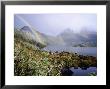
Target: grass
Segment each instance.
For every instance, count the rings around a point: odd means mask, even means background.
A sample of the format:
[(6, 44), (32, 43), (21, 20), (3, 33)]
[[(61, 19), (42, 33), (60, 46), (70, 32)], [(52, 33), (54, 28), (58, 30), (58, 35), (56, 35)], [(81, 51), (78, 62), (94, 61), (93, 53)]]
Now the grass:
[(92, 72), (87, 75), (91, 76), (95, 76), (98, 75), (94, 72)]

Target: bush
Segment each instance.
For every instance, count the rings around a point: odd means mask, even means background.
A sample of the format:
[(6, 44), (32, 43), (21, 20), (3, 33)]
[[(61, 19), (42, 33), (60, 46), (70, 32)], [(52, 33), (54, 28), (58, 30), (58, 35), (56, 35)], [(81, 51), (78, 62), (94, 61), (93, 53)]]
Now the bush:
[[(17, 76), (60, 76), (61, 74), (61, 69), (65, 67), (81, 67), (92, 66), (96, 66), (97, 62), (95, 57), (86, 56), (82, 56), (81, 54), (81, 56), (77, 54), (67, 52), (63, 52), (65, 51), (58, 53), (60, 52), (53, 52), (55, 53), (50, 52), (42, 51), (32, 44), (28, 42), (21, 39), (21, 38), (19, 39), (15, 37), (14, 42), (15, 42), (14, 45), (14, 75)], [(38, 46), (42, 47), (40, 43)]]

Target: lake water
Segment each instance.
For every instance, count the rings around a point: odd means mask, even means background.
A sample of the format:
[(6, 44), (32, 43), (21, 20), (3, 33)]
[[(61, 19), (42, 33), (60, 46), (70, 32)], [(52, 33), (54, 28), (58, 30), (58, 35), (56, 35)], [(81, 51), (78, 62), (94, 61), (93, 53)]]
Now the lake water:
[(70, 70), (74, 73), (71, 75), (76, 76), (88, 76), (89, 73), (94, 72), (97, 74), (97, 68), (95, 67), (90, 67), (85, 70), (84, 70), (79, 67), (77, 68), (79, 69), (74, 69), (74, 67), (70, 68)]
[(68, 52), (77, 53), (81, 55), (86, 55), (84, 56), (88, 55), (91, 56), (95, 56), (96, 58), (97, 54), (97, 47), (73, 47), (63, 46), (59, 46), (53, 45), (55, 46), (51, 45), (53, 46), (50, 45), (44, 48), (43, 49), (43, 50), (48, 51), (54, 52), (57, 51), (59, 52), (64, 51)]
[[(44, 48), (43, 49), (43, 50), (48, 51), (55, 52), (56, 51), (60, 52), (64, 51), (73, 53), (77, 53), (81, 55), (85, 55), (86, 57), (86, 55), (90, 56), (94, 56), (97, 57), (97, 47), (75, 47), (61, 46), (56, 45), (58, 46), (55, 45), (53, 46), (54, 45), (50, 46), (50, 45)], [(97, 73), (97, 68), (95, 67), (90, 67), (86, 69), (83, 69), (79, 67), (76, 69), (73, 67), (70, 68), (70, 70), (74, 73), (71, 75), (76, 76), (88, 76), (88, 74), (93, 72)]]

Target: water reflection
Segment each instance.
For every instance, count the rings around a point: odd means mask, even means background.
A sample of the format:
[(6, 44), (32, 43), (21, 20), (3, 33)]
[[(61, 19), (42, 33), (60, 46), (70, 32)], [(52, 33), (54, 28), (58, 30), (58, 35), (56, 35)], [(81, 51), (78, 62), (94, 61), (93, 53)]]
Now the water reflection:
[(82, 68), (78, 67), (74, 67), (68, 68), (70, 67), (64, 67), (61, 71), (62, 76), (89, 76), (90, 73), (94, 73), (97, 74), (97, 68), (95, 67), (80, 67)]
[(63, 69), (62, 67), (61, 74), (63, 76), (72, 76), (73, 72), (72, 69), (71, 71), (69, 67), (64, 67)]
[(76, 76), (87, 76), (91, 73), (96, 73), (97, 75), (97, 68), (95, 67), (88, 67), (90, 68), (84, 67), (81, 68), (79, 67), (76, 69), (73, 67), (69, 69), (73, 72), (75, 72), (71, 75)]

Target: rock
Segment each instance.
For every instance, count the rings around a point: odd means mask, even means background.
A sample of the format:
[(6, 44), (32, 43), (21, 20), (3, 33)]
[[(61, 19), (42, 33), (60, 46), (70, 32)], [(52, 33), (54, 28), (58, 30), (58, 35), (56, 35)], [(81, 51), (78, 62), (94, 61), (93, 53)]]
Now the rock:
[(74, 69), (78, 69), (78, 67), (74, 67)]
[(72, 76), (73, 72), (68, 68), (70, 67), (64, 67), (61, 71), (61, 75), (64, 76)]
[(87, 70), (87, 67), (81, 67), (82, 70)]

